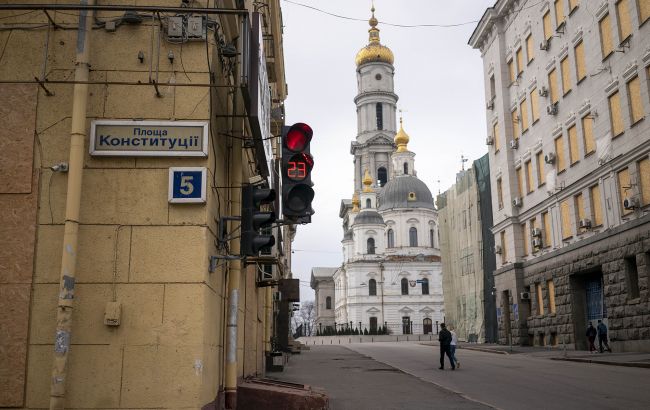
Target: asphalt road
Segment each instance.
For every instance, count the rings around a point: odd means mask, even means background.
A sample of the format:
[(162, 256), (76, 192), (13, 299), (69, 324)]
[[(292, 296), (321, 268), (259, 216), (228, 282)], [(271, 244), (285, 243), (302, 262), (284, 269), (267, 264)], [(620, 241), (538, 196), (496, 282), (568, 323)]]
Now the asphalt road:
[[(448, 362), (444, 371), (439, 370), (439, 347), (407, 343), (368, 343), (345, 345), (350, 349), (416, 377), (420, 380), (442, 387), (472, 400), (502, 409), (650, 409), (650, 369), (549, 360), (549, 356), (558, 356), (557, 352), (540, 352), (536, 354), (519, 354), (505, 355), (459, 349), (456, 355), (461, 364), (460, 370), (450, 371)], [(448, 408), (439, 402), (437, 408)], [(412, 408), (404, 405), (403, 410)]]

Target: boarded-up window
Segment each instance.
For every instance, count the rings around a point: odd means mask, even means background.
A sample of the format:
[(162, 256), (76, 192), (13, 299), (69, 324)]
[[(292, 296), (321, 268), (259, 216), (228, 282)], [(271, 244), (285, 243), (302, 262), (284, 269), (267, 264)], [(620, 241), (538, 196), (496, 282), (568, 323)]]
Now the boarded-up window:
[(544, 313), (544, 305), (542, 289), (541, 283), (537, 283), (536, 285), (537, 313), (539, 315), (543, 315)]
[(498, 122), (495, 122), (493, 125), (493, 137), (495, 149), (495, 151), (499, 151), (500, 147), (499, 138), (499, 131)]
[(533, 192), (534, 188), (534, 181), (533, 172), (532, 161), (528, 160), (525, 164), (526, 168), (527, 188), (527, 193), (529, 193)]
[(621, 109), (620, 95), (618, 91), (608, 97), (609, 103), (609, 108), (611, 128), (612, 136), (615, 137), (621, 135), (624, 131), (623, 119)]
[(562, 59), (560, 64), (561, 70), (562, 81), (563, 95), (565, 95), (571, 91), (570, 71), (570, 67), (569, 63), (568, 56), (567, 56)]
[(561, 228), (562, 236), (563, 240), (569, 239), (573, 236), (571, 220), (571, 214), (570, 209), (571, 205), (568, 198), (560, 203)]
[(537, 90), (537, 88), (534, 88), (530, 93), (532, 116), (533, 123), (534, 123), (539, 120), (540, 116), (539, 107), (539, 98)]
[(549, 9), (543, 16), (543, 24), (544, 38), (545, 40), (549, 40), (552, 38), (553, 34), (550, 11)]
[(576, 68), (576, 72), (577, 82), (580, 83), (586, 76), (586, 68), (584, 48), (584, 44), (581, 40), (575, 47), (574, 51), (575, 53)]
[(579, 153), (578, 140), (577, 129), (576, 125), (572, 125), (568, 130), (569, 146), (570, 161), (571, 165), (572, 165), (579, 161), (580, 157)]
[(529, 253), (528, 242), (529, 244), (529, 232), (526, 228), (526, 223), (524, 223), (520, 225), (521, 229), (521, 236), (523, 243), (523, 256), (527, 256)]
[(524, 65), (523, 60), (523, 52), (522, 47), (518, 48), (516, 52), (517, 70), (518, 76), (522, 74)]
[(555, 149), (556, 159), (557, 171), (560, 172), (564, 171), (566, 168), (566, 163), (562, 136), (555, 139)]
[(532, 33), (527, 36), (527, 37), (525, 41), (526, 42), (527, 62), (530, 63), (534, 58), (534, 45), (532, 35)]
[(543, 243), (544, 247), (547, 247), (552, 245), (552, 236), (550, 218), (548, 212), (544, 212), (541, 214), (542, 220), (542, 227), (543, 225), (544, 234)]
[(569, 0), (569, 12), (570, 14), (577, 8), (579, 4), (579, 0)]
[(505, 235), (505, 231), (501, 231), (500, 234), (501, 257), (501, 261), (503, 265), (507, 260), (506, 242)]
[(625, 168), (617, 173), (618, 178), (619, 190), (619, 196), (620, 200), (619, 202), (623, 215), (629, 214), (633, 210), (625, 209), (623, 206), (623, 202), (626, 197), (630, 197), (632, 193), (630, 182), (630, 176), (628, 168)]
[(650, 158), (645, 158), (638, 162), (638, 167), (640, 179), (641, 201), (644, 206), (650, 204)]
[(581, 220), (585, 218), (585, 208), (584, 199), (582, 193), (580, 193), (574, 196), (575, 204), (576, 219), (577, 221)]
[(631, 123), (634, 124), (639, 121), (644, 117), (643, 106), (642, 102), (641, 95), (640, 81), (638, 76), (636, 76), (627, 83), (628, 96), (629, 100), (630, 112)]
[(595, 185), (590, 188), (590, 204), (591, 210), (592, 222), (594, 226), (600, 226), (603, 222), (603, 218), (601, 202), (600, 189), (599, 185)]
[(593, 133), (593, 119), (590, 114), (581, 119), (583, 132), (583, 139), (585, 154), (586, 155), (594, 152), (596, 147), (594, 138)]
[(536, 154), (537, 176), (538, 182), (538, 186), (540, 186), (545, 183), (545, 165), (544, 156), (543, 152), (540, 151), (540, 152)]
[(650, 18), (650, 1), (646, 0), (637, 0), (640, 21), (638, 22), (641, 24)]
[(629, 12), (628, 4), (630, 0), (619, 0), (616, 4), (616, 9), (618, 21), (618, 27), (619, 41), (622, 42), (629, 37), (632, 33), (632, 27), (630, 11)]
[(555, 68), (554, 68), (549, 72), (548, 77), (549, 85), (551, 102), (556, 103), (559, 99), (558, 84), (557, 73)]
[(511, 85), (515, 80), (515, 74), (514, 59), (512, 59), (507, 62), (509, 74), (509, 78)]
[(565, 17), (563, 5), (564, 0), (555, 0), (554, 5), (556, 17), (556, 27), (560, 27), (565, 21)]
[(503, 208), (503, 196), (502, 183), (502, 179), (500, 178), (498, 179), (497, 180), (497, 192), (498, 208), (501, 209)]
[(520, 104), (520, 112), (521, 126), (522, 134), (526, 131), (528, 130), (528, 114), (526, 100), (524, 99)]
[(518, 190), (518, 196), (523, 197), (524, 190), (523, 189), (523, 171), (521, 167), (520, 167), (516, 169), (517, 182)]
[(549, 304), (549, 310), (550, 314), (556, 314), (555, 293), (554, 284), (553, 280), (548, 280), (547, 283), (547, 288)]
[(517, 115), (517, 112), (516, 107), (515, 109), (511, 111), (511, 118), (513, 133), (513, 137), (514, 139), (518, 139), (520, 134), (519, 125), (519, 119)]
[(608, 14), (600, 20), (599, 24), (599, 28), (601, 40), (601, 50), (603, 59), (609, 55), (613, 52), (613, 43), (611, 25), (611, 18), (609, 14)]

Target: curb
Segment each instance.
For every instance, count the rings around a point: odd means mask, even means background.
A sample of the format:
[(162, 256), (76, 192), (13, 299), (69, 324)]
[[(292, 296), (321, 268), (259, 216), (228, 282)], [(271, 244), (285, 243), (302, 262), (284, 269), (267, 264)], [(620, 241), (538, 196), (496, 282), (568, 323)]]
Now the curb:
[(638, 362), (614, 362), (610, 361), (589, 359), (579, 358), (551, 358), (551, 360), (576, 362), (585, 363), (599, 364), (606, 365), (627, 367), (650, 368), (650, 363)]
[(502, 354), (509, 355), (510, 353), (506, 351), (493, 349), (484, 348), (472, 347), (467, 347), (463, 346), (458, 350), (470, 350), (498, 354)]

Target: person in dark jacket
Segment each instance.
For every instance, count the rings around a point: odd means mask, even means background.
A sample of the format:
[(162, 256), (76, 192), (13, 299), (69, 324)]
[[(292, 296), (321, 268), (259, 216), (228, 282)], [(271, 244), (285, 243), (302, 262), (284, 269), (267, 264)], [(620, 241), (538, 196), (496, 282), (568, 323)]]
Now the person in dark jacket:
[(611, 352), (611, 349), (608, 344), (608, 336), (607, 334), (608, 330), (606, 325), (600, 320), (598, 320), (597, 331), (599, 343), (599, 347), (600, 353), (603, 353), (603, 343), (608, 351)]
[(449, 360), (453, 371), (456, 367), (453, 359), (451, 353), (451, 344), (452, 336), (450, 332), (446, 329), (446, 325), (443, 323), (439, 326), (441, 326), (441, 330), (439, 334), (440, 354), (440, 365), (439, 369), (444, 370), (444, 358), (446, 353)]
[(592, 322), (589, 322), (589, 325), (586, 332), (586, 335), (588, 339), (589, 343), (589, 349), (590, 353), (594, 353), (596, 350), (594, 343), (597, 333), (597, 329), (593, 326)]

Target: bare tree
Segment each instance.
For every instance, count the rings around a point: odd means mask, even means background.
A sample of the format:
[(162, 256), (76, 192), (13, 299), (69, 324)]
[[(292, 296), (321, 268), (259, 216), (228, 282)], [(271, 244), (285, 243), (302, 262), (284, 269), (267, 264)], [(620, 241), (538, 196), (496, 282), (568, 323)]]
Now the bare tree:
[(312, 300), (301, 303), (300, 311), (299, 312), (299, 316), (305, 330), (305, 335), (309, 336), (313, 335), (314, 331), (314, 326), (316, 319), (316, 309), (315, 302)]

